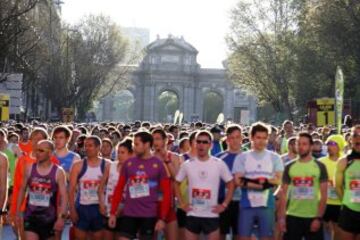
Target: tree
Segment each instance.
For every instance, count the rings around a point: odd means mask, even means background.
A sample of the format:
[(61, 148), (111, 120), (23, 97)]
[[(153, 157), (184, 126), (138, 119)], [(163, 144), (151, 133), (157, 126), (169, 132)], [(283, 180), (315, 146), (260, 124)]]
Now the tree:
[[(50, 83), (47, 90), (48, 96), (60, 113), (62, 107), (76, 106), (77, 112), (79, 119), (83, 119), (86, 113), (92, 106), (93, 101), (105, 93), (109, 93), (123, 84), (126, 85), (126, 77), (129, 73), (129, 67), (120, 65), (127, 55), (130, 54), (128, 48), (128, 43), (121, 33), (120, 27), (111, 21), (109, 17), (89, 15), (74, 26), (67, 27), (62, 36), (62, 48), (58, 56), (57, 62), (59, 67), (56, 76), (56, 80)], [(76, 29), (70, 31), (68, 29)], [(59, 94), (52, 94), (55, 92)]]
[(252, 92), (256, 94), (261, 103), (270, 103), (277, 112), (284, 112), (292, 119), (295, 110), (294, 101), (292, 97), (292, 90), (294, 79), (294, 75), (293, 68), (296, 63), (296, 57), (294, 56), (297, 22), (297, 16), (298, 10), (296, 1), (292, 0), (274, 0), (264, 1), (256, 0), (250, 1), (241, 0), (233, 10), (231, 16), (232, 21), (231, 28), (231, 33), (227, 38), (228, 45), (231, 51), (228, 63), (229, 76), (237, 83), (247, 88)]

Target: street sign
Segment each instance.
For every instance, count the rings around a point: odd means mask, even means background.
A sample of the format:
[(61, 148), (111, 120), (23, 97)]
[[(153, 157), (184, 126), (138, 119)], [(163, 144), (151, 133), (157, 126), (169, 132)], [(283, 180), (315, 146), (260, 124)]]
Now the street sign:
[(335, 126), (335, 99), (333, 98), (322, 98), (316, 100), (317, 110), (317, 115), (316, 113), (317, 119), (317, 126), (321, 126), (330, 125)]
[(10, 100), (10, 96), (8, 95), (0, 94), (0, 115), (1, 121), (7, 121), (9, 120)]

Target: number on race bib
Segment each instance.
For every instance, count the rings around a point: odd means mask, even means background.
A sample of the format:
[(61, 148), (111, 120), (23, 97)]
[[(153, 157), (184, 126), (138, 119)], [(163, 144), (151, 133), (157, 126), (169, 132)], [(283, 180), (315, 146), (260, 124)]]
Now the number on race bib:
[(314, 181), (313, 177), (294, 177), (292, 181), (293, 181), (293, 188), (292, 197), (293, 199), (302, 200), (311, 200), (315, 198), (314, 189)]
[(195, 211), (205, 211), (209, 209), (210, 208), (211, 190), (207, 189), (192, 189), (192, 206)]
[(50, 206), (51, 190), (50, 192), (51, 187), (50, 184), (43, 183), (33, 182), (30, 187), (29, 196), (29, 204), (34, 206), (43, 207), (48, 207)]
[(134, 199), (137, 198), (147, 197), (150, 196), (150, 189), (149, 185), (148, 178), (146, 175), (143, 175), (139, 176), (135, 176), (131, 178), (130, 179), (129, 188), (130, 198)]

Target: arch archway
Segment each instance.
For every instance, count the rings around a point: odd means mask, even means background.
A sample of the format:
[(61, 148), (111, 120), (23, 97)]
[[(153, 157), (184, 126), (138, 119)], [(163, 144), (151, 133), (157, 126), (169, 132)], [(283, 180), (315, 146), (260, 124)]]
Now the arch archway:
[(161, 92), (157, 99), (158, 109), (158, 120), (161, 122), (171, 122), (173, 119), (174, 114), (179, 107), (180, 103), (179, 101), (179, 97), (175, 91), (167, 90)]
[(214, 123), (216, 120), (219, 114), (223, 112), (224, 106), (224, 101), (223, 96), (218, 93), (214, 91), (209, 91), (204, 94), (203, 99), (203, 121), (209, 123)]

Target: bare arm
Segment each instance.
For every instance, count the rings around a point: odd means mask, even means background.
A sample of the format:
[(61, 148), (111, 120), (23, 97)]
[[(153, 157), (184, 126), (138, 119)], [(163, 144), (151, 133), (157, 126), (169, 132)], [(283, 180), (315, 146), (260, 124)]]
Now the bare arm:
[(227, 191), (225, 199), (223, 203), (227, 206), (231, 201), (232, 199), (235, 188), (235, 185), (234, 180), (232, 180), (226, 183), (226, 185)]
[(246, 188), (250, 189), (261, 190), (263, 189), (263, 185), (262, 184), (258, 184), (250, 182), (247, 182), (246, 185), (242, 179), (244, 176), (244, 174), (240, 173), (236, 173), (235, 176), (235, 185), (242, 188)]
[(69, 202), (70, 212), (74, 212), (75, 210), (75, 196), (77, 188), (78, 180), (77, 182), (78, 175), (80, 171), (82, 164), (81, 160), (77, 162), (75, 162), (72, 167), (70, 172), (69, 193)]
[(322, 217), (323, 216), (325, 211), (327, 198), (327, 194), (328, 182), (321, 182), (320, 185), (320, 200), (318, 210), (318, 217)]
[(60, 168), (57, 172), (57, 179), (58, 189), (60, 197), (60, 205), (58, 209), (58, 216), (62, 216), (66, 214), (67, 208), (68, 198), (66, 186), (66, 175), (64, 170)]
[[(105, 196), (104, 194), (108, 180), (110, 172), (110, 164), (107, 164), (105, 168), (104, 174), (101, 179), (100, 184), (98, 188), (98, 194), (100, 209), (105, 208)], [(104, 214), (103, 212), (102, 214)]]
[(6, 204), (7, 200), (8, 179), (7, 177), (8, 175), (8, 168), (9, 166), (7, 157), (4, 155), (0, 155), (0, 210), (3, 210)]
[(282, 184), (278, 192), (279, 202), (278, 218), (284, 220), (286, 215), (287, 196), (288, 188), (288, 184)]
[(342, 159), (337, 163), (337, 164), (335, 176), (335, 182), (334, 180), (335, 185), (335, 189), (338, 196), (340, 200), (343, 199), (344, 189), (343, 191), (344, 179), (344, 172), (346, 168), (347, 162), (346, 158)]
[(269, 182), (270, 183), (274, 185), (280, 185), (281, 183), (282, 176), (282, 172), (276, 172), (274, 178), (268, 180)]

